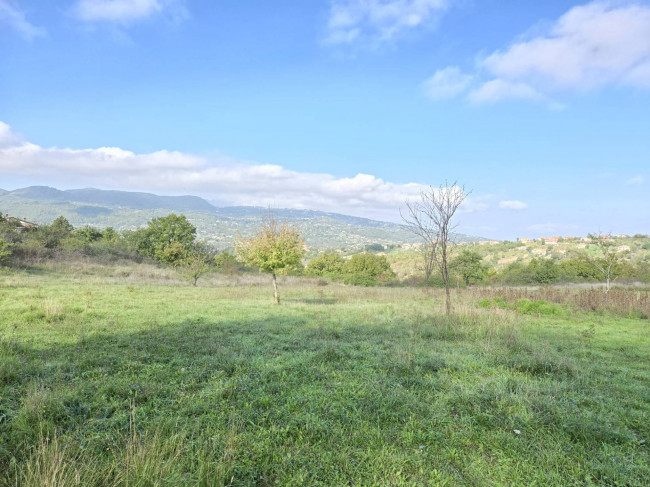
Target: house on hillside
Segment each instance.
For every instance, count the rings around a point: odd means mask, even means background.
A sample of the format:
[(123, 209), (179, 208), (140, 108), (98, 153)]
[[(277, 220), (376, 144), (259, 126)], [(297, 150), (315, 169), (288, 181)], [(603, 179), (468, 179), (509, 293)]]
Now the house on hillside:
[(8, 221), (15, 224), (17, 227), (26, 228), (34, 228), (39, 226), (38, 224), (22, 219), (14, 217), (12, 217), (7, 214), (4, 218)]
[(35, 228), (39, 226), (38, 224), (21, 219), (17, 219), (20, 226), (24, 228)]
[(543, 241), (548, 245), (557, 245), (557, 244), (561, 238), (562, 237), (556, 236), (552, 236), (550, 237), (543, 237)]

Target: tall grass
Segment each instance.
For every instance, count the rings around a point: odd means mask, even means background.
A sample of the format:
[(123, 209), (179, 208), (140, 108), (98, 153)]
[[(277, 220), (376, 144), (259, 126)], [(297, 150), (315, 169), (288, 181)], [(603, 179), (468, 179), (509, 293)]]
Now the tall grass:
[(566, 305), (577, 311), (588, 312), (610, 313), (620, 316), (646, 319), (650, 318), (650, 290), (633, 288), (629, 289), (615, 288), (606, 293), (600, 289), (584, 289), (568, 287), (544, 287), (535, 289), (521, 288), (506, 288), (470, 288), (466, 290), (459, 290), (458, 295), (462, 301), (472, 301), (477, 302), (483, 299), (489, 299), (497, 296), (503, 298), (508, 304), (513, 304), (522, 299), (539, 300)]
[(149, 432), (138, 432), (135, 422), (135, 411), (133, 407), (131, 418), (130, 432), (112, 447), (106, 447), (98, 454), (89, 453), (77, 442), (68, 438), (64, 442), (55, 431), (50, 434), (40, 433), (37, 441), (26, 461), (14, 465), (13, 478), (16, 486), (29, 487), (141, 487), (192, 485), (197, 487), (224, 486), (231, 484), (232, 478), (231, 472), (236, 458), (237, 438), (236, 426), (233, 422), (221, 452), (202, 438), (193, 438), (183, 431), (167, 431), (161, 427)]

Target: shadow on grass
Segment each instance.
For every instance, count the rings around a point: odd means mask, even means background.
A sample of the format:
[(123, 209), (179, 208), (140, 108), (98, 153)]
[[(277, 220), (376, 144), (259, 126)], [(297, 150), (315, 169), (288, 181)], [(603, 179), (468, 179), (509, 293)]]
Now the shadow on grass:
[[(411, 357), (401, 368), (394, 367), (398, 345), (388, 345), (396, 336), (396, 331), (378, 327), (346, 328), (343, 335), (339, 334), (340, 325), (323, 323), (314, 328), (303, 318), (282, 316), (262, 321), (245, 322), (198, 319), (121, 334), (95, 333), (81, 329), (76, 343), (41, 347), (0, 337), (0, 358), (3, 372), (0, 376), (0, 469), (8, 468), (12, 458), (23, 460), (43, 435), (58, 434), (60, 442), (71, 438), (85, 450), (101, 457), (130, 432), (132, 411), (140, 430), (155, 430), (162, 425), (191, 437), (203, 436), (211, 431), (225, 433), (235, 413), (251, 432), (251, 441), (260, 441), (260, 447), (248, 453), (248, 462), (267, 464), (273, 459), (275, 449), (284, 443), (318, 444), (344, 441), (351, 429), (364, 432), (368, 418), (373, 418), (391, 430), (415, 411), (425, 412), (417, 397), (401, 384), (409, 376), (422, 374)], [(358, 434), (359, 448), (367, 443), (366, 432)]]
[[(324, 485), (367, 484), (411, 464), (411, 477), (426, 485), (416, 472), (436, 469), (453, 477), (451, 447), (472, 456), (472, 451), (463, 450), (468, 435), (480, 434), (494, 448), (512, 448), (512, 453), (533, 463), (539, 460), (498, 435), (522, 424), (534, 429), (539, 418), (511, 413), (544, 403), (544, 428), (551, 430), (550, 443), (579, 441), (592, 456), (599, 457), (602, 444), (623, 445), (640, 455), (632, 429), (603, 417), (601, 432), (593, 435), (580, 414), (572, 418), (580, 435), (569, 436), (561, 385), (574, 378), (551, 362), (530, 362), (528, 350), (518, 346), (520, 362), (499, 364), (499, 373), (509, 373), (509, 380), (494, 379), (490, 356), (479, 362), (480, 348), (472, 351), (468, 336), (476, 330), (474, 324), (440, 318), (425, 326), (391, 318), (391, 324), (342, 324), (328, 321), (316, 322), (271, 309), (268, 316), (256, 319), (193, 319), (166, 325), (150, 324), (134, 332), (109, 334), (80, 329), (76, 343), (51, 345), (0, 338), (0, 370), (10, 371), (0, 375), (0, 471), (9, 471), (12, 464), (24, 465), (40, 437), (54, 434), (74, 452), (83, 452), (104, 463), (114, 461), (109, 452), (122, 448), (134, 425), (142, 432), (168, 431), (206, 447), (213, 441), (217, 459), (231, 443), (232, 475), (242, 485), (309, 484), (312, 479), (327, 479)], [(640, 462), (624, 466), (627, 477), (643, 475)], [(471, 478), (470, 464), (454, 463), (462, 478)], [(197, 465), (182, 460), (184, 472), (191, 472)], [(599, 405), (594, 403), (591, 422), (599, 418)], [(457, 350), (465, 350), (467, 363), (459, 362)], [(527, 372), (523, 385), (512, 382)], [(452, 351), (447, 355), (440, 351), (444, 343)]]

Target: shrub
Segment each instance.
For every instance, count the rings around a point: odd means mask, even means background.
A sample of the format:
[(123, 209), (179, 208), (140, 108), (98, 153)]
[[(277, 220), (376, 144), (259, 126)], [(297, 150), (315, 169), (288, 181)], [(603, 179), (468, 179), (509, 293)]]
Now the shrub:
[(10, 244), (6, 243), (4, 240), (0, 239), (0, 266), (2, 265), (6, 265), (9, 261), (12, 255), (12, 250), (11, 252)]
[(334, 278), (338, 278), (342, 277), (345, 261), (341, 256), (335, 253), (324, 253), (309, 261), (306, 270), (307, 274), (313, 276)]
[(517, 301), (516, 309), (520, 314), (535, 315), (560, 315), (564, 311), (557, 305), (549, 303), (543, 300), (532, 301), (528, 299), (521, 299)]
[(502, 297), (498, 296), (491, 299), (484, 299), (478, 302), (478, 306), (482, 308), (491, 309), (509, 309), (511, 308)]
[(97, 241), (101, 239), (103, 235), (102, 231), (96, 228), (88, 226), (85, 226), (74, 231), (74, 237), (80, 240), (84, 243), (89, 244)]
[(385, 256), (364, 253), (355, 255), (343, 264), (344, 283), (367, 286), (373, 286), (381, 284), (386, 284), (396, 276), (392, 270), (388, 261)]
[(539, 260), (533, 259), (528, 265), (528, 272), (536, 283), (541, 284), (550, 284), (557, 281), (560, 273), (557, 265), (552, 260), (546, 259)]
[(376, 243), (372, 243), (374, 244), (366, 244), (364, 248), (366, 252), (374, 253), (378, 252), (382, 252), (385, 250), (383, 245)]
[(217, 271), (228, 275), (232, 275), (237, 273), (243, 270), (243, 268), (237, 260), (236, 256), (231, 253), (227, 251), (223, 251), (214, 257), (214, 264)]

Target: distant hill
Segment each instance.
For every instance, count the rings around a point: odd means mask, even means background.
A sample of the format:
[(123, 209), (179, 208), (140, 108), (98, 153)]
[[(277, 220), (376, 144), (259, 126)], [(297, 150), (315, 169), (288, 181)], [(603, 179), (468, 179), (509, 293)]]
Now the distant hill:
[[(103, 228), (111, 226), (119, 230), (131, 230), (145, 225), (151, 218), (164, 216), (172, 212), (185, 214), (197, 228), (198, 236), (219, 249), (231, 248), (233, 239), (239, 235), (249, 235), (258, 230), (268, 211), (265, 207), (216, 207), (204, 199), (194, 196), (161, 196), (145, 193), (91, 189), (61, 190), (43, 186), (34, 186), (17, 190), (0, 192), (0, 211), (21, 218), (38, 223), (49, 223), (59, 216), (64, 216), (76, 227), (87, 225)], [(359, 248), (369, 244), (400, 245), (418, 242), (418, 238), (399, 224), (333, 213), (298, 209), (273, 209), (274, 215), (280, 220), (290, 220), (300, 227), (307, 244), (314, 249)], [(457, 235), (460, 241), (479, 241), (484, 239), (465, 235)]]
[(104, 205), (136, 209), (168, 209), (176, 211), (202, 211), (211, 212), (216, 208), (204, 199), (194, 196), (160, 196), (148, 193), (102, 190), (90, 188), (69, 190), (61, 190), (44, 186), (34, 186), (7, 192), (13, 195), (32, 200), (50, 200), (67, 202), (86, 203), (97, 205)]

